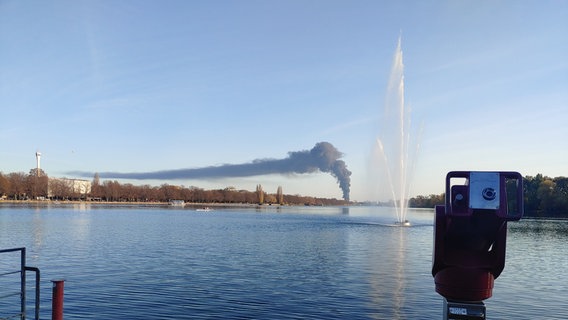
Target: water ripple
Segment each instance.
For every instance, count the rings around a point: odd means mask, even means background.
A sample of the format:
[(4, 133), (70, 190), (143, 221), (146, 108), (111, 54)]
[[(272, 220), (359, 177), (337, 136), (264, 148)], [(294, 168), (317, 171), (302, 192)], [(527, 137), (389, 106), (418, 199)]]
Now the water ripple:
[[(0, 211), (0, 238), (4, 247), (24, 245), (29, 248), (29, 264), (41, 267), (43, 279), (42, 319), (49, 314), (51, 285), (49, 279), (65, 277), (65, 317), (69, 319), (391, 319), (432, 319), (441, 317), (442, 299), (434, 291), (434, 284), (430, 274), (432, 242), (431, 213), (419, 213), (413, 218), (421, 227), (400, 228), (382, 227), (376, 224), (390, 221), (391, 217), (366, 215), (356, 209), (336, 214), (331, 209), (290, 212), (251, 212), (244, 210), (227, 210), (205, 215), (186, 210), (148, 209), (141, 210), (116, 208), (77, 212), (62, 208), (38, 212), (14, 208)], [(508, 261), (504, 273), (496, 282), (494, 297), (487, 301), (489, 318), (532, 319), (546, 315), (548, 319), (568, 318), (564, 303), (568, 299), (563, 248), (568, 234), (558, 230), (566, 227), (545, 224), (534, 227), (522, 222), (509, 233)]]

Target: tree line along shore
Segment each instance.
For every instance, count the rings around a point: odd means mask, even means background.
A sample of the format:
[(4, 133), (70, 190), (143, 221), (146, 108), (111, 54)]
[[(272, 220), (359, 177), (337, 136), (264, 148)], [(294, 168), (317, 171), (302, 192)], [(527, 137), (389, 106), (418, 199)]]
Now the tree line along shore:
[[(173, 200), (181, 200), (187, 203), (202, 204), (246, 204), (335, 206), (346, 205), (360, 205), (366, 203), (351, 202), (340, 199), (284, 194), (280, 186), (274, 193), (264, 191), (261, 185), (257, 185), (256, 191), (241, 190), (231, 187), (213, 190), (206, 190), (196, 187), (187, 187), (164, 184), (160, 186), (141, 185), (141, 186), (110, 180), (101, 182), (97, 174), (90, 183), (90, 188), (82, 192), (60, 179), (51, 179), (41, 171), (39, 175), (35, 169), (31, 169), (29, 174), (21, 173), (0, 174), (0, 200), (11, 201), (49, 200), (54, 201), (81, 201), (132, 204), (136, 203), (147, 204), (153, 203), (160, 204), (167, 203)], [(568, 177), (551, 178), (538, 173), (536, 176), (527, 176), (523, 177), (524, 189), (524, 202), (525, 216), (536, 217), (568, 218)], [(444, 193), (425, 196), (418, 196), (408, 199), (409, 207), (418, 208), (433, 208), (437, 205), (443, 205), (445, 197)], [(391, 203), (382, 203), (387, 206)]]
[(160, 186), (140, 185), (135, 185), (128, 183), (121, 183), (115, 180), (101, 181), (96, 174), (93, 181), (81, 181), (88, 183), (78, 185), (76, 179), (66, 179), (50, 178), (41, 170), (38, 174), (37, 169), (31, 169), (29, 174), (21, 173), (0, 174), (0, 199), (15, 201), (80, 201), (118, 203), (167, 203), (173, 200), (180, 200), (188, 203), (221, 204), (264, 204), (329, 206), (346, 205), (350, 202), (340, 199), (284, 194), (281, 186), (273, 193), (267, 192), (258, 184), (255, 191), (239, 190), (233, 187), (228, 187), (223, 189), (207, 190), (193, 186), (189, 187), (165, 184)]
[[(563, 176), (552, 178), (538, 174), (535, 176), (523, 176), (524, 212), (526, 217), (568, 218), (568, 178)], [(445, 194), (439, 194), (439, 195), (419, 196), (409, 199), (409, 207), (432, 208), (437, 205), (443, 205), (445, 201)]]

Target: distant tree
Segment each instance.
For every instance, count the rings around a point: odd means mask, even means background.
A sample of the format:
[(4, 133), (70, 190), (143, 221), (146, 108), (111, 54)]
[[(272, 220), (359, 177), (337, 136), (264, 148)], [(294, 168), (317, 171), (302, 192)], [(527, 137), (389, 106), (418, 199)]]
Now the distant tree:
[(21, 200), (25, 199), (26, 195), (26, 177), (25, 173), (21, 172), (17, 172), (15, 173), (11, 173), (8, 175), (8, 179), (10, 182), (10, 189), (11, 187), (10, 193), (12, 198), (16, 200)]
[(201, 203), (205, 202), (204, 200), (205, 194), (205, 190), (201, 188), (192, 188), (190, 193), (191, 197), (189, 200), (192, 202)]
[(97, 171), (94, 175), (92, 185), (100, 185), (100, 177), (98, 172)]
[(559, 196), (566, 197), (568, 198), (568, 178), (566, 177), (557, 177), (553, 179), (553, 180), (555, 184), (556, 188), (555, 188)]
[(157, 188), (154, 188), (149, 185), (144, 185), (138, 188), (138, 199), (143, 202), (148, 201), (157, 201), (158, 196), (157, 198), (158, 193)]
[(134, 201), (138, 201), (138, 191), (139, 187), (137, 187), (132, 184), (128, 183), (121, 186), (121, 195), (124, 200), (133, 202)]
[(242, 191), (233, 190), (232, 193), (232, 198), (234, 203), (245, 203), (246, 201), (246, 193)]
[(277, 199), (275, 195), (271, 194), (265, 194), (264, 198), (265, 203), (273, 204), (277, 203)]
[(11, 187), (10, 184), (9, 178), (0, 173), (0, 197), (3, 196), (7, 196), (10, 192)]
[(108, 201), (119, 201), (120, 197), (121, 190), (121, 186), (120, 183), (115, 180), (116, 181), (106, 181), (103, 183), (104, 191), (104, 198)]
[(228, 203), (234, 203), (238, 202), (237, 197), (238, 193), (233, 189), (235, 188), (228, 187), (222, 190), (223, 202)]
[(265, 195), (261, 185), (259, 183), (256, 188), (256, 191), (258, 199), (258, 203), (262, 205), (264, 202), (264, 197)]
[(162, 196), (162, 201), (179, 200), (181, 199), (181, 191), (180, 193), (181, 188), (179, 186), (175, 186), (167, 184), (163, 184), (160, 188), (160, 189)]
[(554, 192), (554, 182), (550, 179), (547, 178), (542, 181), (539, 186), (537, 190), (537, 197), (540, 202), (539, 208), (542, 213), (550, 213), (553, 208), (552, 203)]
[(100, 178), (98, 173), (95, 173), (93, 179), (91, 187), (91, 197), (98, 198), (102, 198), (103, 194), (102, 193), (102, 187), (100, 183)]
[(32, 199), (37, 199), (40, 197), (47, 197), (48, 187), (48, 177), (42, 169), (35, 168), (31, 168), (25, 182), (25, 189), (28, 196)]
[(557, 213), (568, 213), (568, 178), (564, 177), (557, 177), (553, 179), (555, 186), (554, 198), (553, 203), (554, 211)]
[(524, 207), (525, 211), (531, 215), (536, 214), (540, 209), (540, 201), (538, 197), (538, 190), (542, 181), (544, 180), (542, 174), (538, 174), (534, 177), (530, 176), (526, 176), (523, 180), (524, 188)]
[(277, 196), (277, 202), (280, 206), (281, 205), (285, 202), (284, 201), (282, 188), (280, 185), (277, 189), (276, 198)]
[(35, 177), (47, 176), (43, 169), (39, 168), (41, 169), (35, 168), (31, 168), (29, 172), (29, 176), (37, 176)]
[(57, 199), (63, 200), (70, 199), (73, 195), (73, 188), (71, 183), (66, 179), (59, 179), (53, 178), (48, 180), (48, 196)]
[(245, 190), (241, 191), (244, 195), (245, 199), (244, 203), (257, 203), (258, 199), (258, 196), (256, 192), (244, 191)]
[(445, 194), (435, 195), (436, 194), (432, 194), (428, 196), (422, 196), (420, 195), (409, 199), (408, 203), (409, 207), (422, 208), (433, 208), (437, 205), (444, 205), (445, 201)]

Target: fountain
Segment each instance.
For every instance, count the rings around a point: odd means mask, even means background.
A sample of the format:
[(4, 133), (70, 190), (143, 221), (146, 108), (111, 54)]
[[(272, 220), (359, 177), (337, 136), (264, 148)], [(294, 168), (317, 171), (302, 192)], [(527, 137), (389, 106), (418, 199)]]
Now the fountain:
[(410, 134), (410, 112), (404, 102), (404, 69), (401, 45), (401, 38), (399, 37), (394, 57), (386, 94), (384, 113), (379, 135), (376, 141), (376, 153), (381, 171), (380, 181), (388, 181), (389, 196), (396, 211), (396, 224), (402, 226), (410, 226), (410, 222), (406, 219), (408, 198), (410, 194), (411, 178), (414, 167), (414, 161), (419, 145), (410, 139), (415, 137)]

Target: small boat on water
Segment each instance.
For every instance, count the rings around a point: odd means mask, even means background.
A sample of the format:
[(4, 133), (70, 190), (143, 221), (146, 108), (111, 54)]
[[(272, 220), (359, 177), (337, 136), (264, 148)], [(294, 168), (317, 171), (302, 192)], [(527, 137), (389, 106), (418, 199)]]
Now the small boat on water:
[(200, 208), (196, 209), (196, 211), (205, 212), (213, 211), (212, 210), (212, 209), (208, 207), (202, 207), (204, 208)]

